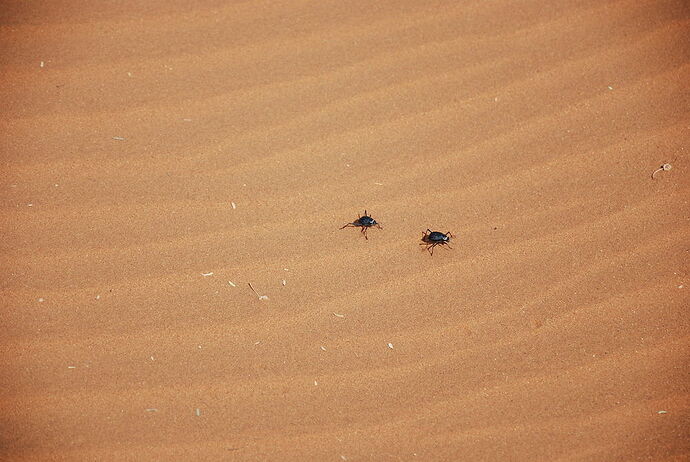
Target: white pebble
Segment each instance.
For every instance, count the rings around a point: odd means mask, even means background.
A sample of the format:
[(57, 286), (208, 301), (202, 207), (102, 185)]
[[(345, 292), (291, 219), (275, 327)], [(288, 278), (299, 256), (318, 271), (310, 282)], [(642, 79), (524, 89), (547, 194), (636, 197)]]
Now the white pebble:
[(394, 348), (392, 343), (388, 343), (388, 347), (391, 349), (392, 349)]

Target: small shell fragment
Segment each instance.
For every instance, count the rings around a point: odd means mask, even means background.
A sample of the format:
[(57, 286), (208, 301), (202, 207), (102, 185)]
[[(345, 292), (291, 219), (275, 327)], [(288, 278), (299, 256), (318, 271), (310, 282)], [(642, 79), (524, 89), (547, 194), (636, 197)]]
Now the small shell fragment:
[(392, 349), (394, 348), (392, 343), (388, 343), (388, 347), (391, 349)]

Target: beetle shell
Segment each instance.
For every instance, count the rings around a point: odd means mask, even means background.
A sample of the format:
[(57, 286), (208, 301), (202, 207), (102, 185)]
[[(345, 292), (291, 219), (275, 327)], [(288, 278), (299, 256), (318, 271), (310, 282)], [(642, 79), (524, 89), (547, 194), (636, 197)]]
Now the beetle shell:
[(371, 217), (369, 216), (361, 216), (357, 221), (353, 223), (357, 226), (363, 226), (367, 227), (374, 226), (378, 223)]
[(446, 242), (450, 239), (447, 235), (440, 232), (433, 231), (426, 238), (428, 241), (433, 242)]

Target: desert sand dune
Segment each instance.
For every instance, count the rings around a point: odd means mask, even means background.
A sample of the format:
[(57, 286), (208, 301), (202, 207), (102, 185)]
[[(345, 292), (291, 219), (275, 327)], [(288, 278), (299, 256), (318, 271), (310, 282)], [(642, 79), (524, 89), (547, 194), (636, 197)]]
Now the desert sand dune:
[[(689, 9), (686, 1), (383, 1), (207, 1), (199, 2), (13, 2), (0, 11), (0, 92), (2, 245), (0, 410), (1, 460), (368, 460), (544, 460), (686, 460), (690, 458), (688, 364), (688, 247)], [(425, 229), (453, 232), (452, 249), (436, 248), (432, 257), (418, 244)], [(363, 239), (358, 229), (338, 229), (366, 210), (384, 226)], [(650, 176), (664, 162), (673, 167)]]

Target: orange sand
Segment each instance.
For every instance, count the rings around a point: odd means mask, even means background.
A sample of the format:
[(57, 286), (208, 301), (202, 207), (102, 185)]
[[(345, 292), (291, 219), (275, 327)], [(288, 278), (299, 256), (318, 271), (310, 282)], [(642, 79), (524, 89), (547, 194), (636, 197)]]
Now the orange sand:
[[(687, 460), (690, 456), (688, 216), (688, 129), (690, 125), (690, 8), (685, 1), (344, 1), (337, 0), (100, 2), (6, 1), (0, 12), (2, 272), (0, 407), (2, 460), (139, 460), (422, 461)], [(433, 258), (417, 244), (426, 227), (457, 235), (452, 250), (436, 248)], [(384, 226), (365, 239), (355, 229), (337, 229), (366, 209)], [(665, 161), (674, 168), (649, 177)], [(246, 283), (270, 299), (259, 301)]]

